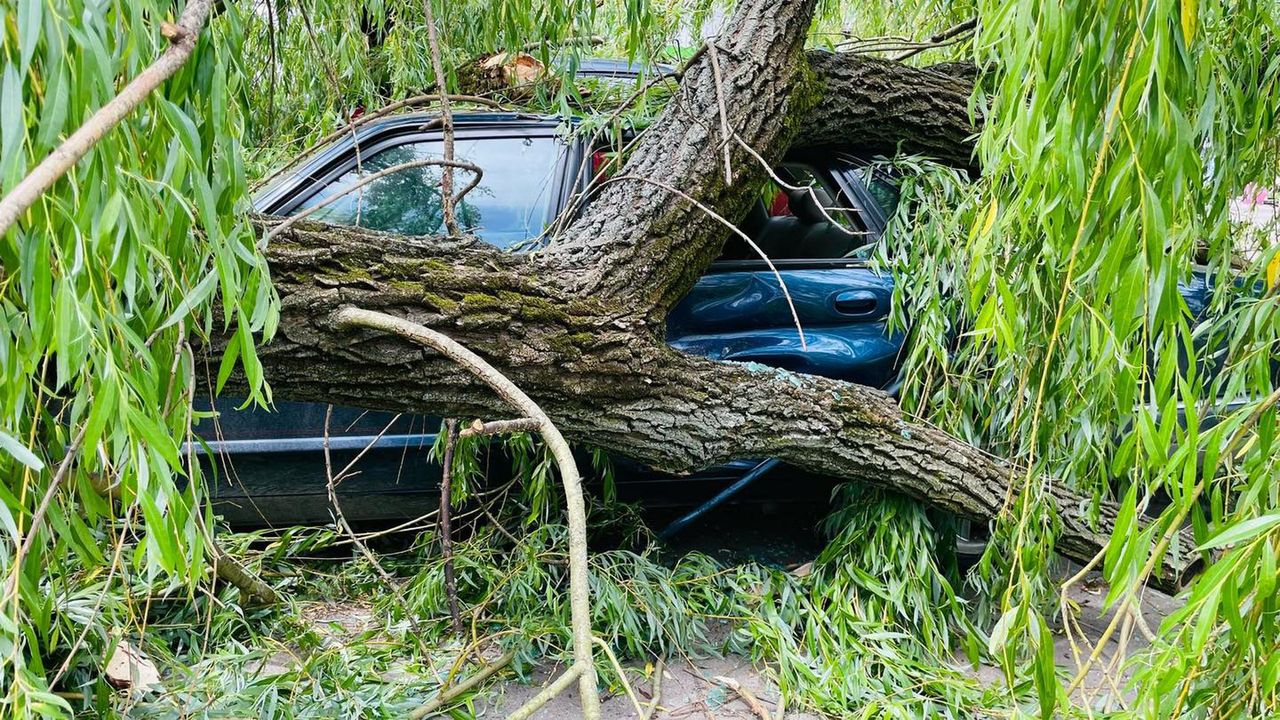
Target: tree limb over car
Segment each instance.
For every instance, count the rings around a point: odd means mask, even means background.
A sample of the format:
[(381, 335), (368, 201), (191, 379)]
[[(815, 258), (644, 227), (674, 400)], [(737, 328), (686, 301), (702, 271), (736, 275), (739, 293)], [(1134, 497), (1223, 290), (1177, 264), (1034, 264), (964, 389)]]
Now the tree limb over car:
[[(882, 152), (917, 151), (968, 167), (975, 128), (968, 115), (968, 80), (964, 74), (909, 68), (892, 62), (803, 50), (816, 0), (742, 0), (716, 43), (722, 82), (718, 86), (707, 53), (690, 65), (667, 108), (640, 140), (621, 173), (658, 182), (618, 182), (604, 187), (583, 214), (544, 250), (524, 255), (506, 253), (471, 238), (416, 238), (302, 222), (274, 239), (266, 251), (281, 300), (281, 329), (258, 353), (276, 397), (352, 404), (391, 410), (488, 417), (501, 408), (500, 399), (445, 358), (395, 338), (344, 328), (339, 314), (351, 306), (389, 314), (441, 331), (485, 358), (529, 395), (569, 437), (676, 472), (740, 457), (776, 457), (804, 469), (885, 487), (971, 519), (997, 517), (1008, 504), (1016, 468), (940, 431), (908, 419), (885, 393), (865, 386), (764, 367), (690, 357), (663, 343), (666, 313), (685, 295), (723, 248), (725, 229), (693, 204), (662, 189), (669, 184), (728, 219), (743, 217), (767, 171), (748, 148), (772, 165), (792, 147), (851, 145)], [(1117, 510), (1105, 502), (1093, 515), (1092, 502), (1055, 483), (1051, 494), (1061, 526), (1057, 549), (1068, 557), (1087, 562), (1106, 544)], [(1161, 558), (1153, 584), (1175, 587), (1192, 565), (1191, 541), (1179, 541)], [(722, 95), (730, 137), (722, 133), (717, 90)], [(735, 182), (724, 183), (724, 153), (729, 155)]]

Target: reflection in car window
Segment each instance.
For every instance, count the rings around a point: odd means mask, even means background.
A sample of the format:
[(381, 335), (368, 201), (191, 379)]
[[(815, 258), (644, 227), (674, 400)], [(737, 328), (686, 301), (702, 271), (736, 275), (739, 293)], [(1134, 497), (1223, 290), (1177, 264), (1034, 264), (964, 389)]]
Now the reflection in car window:
[[(480, 184), (465, 196), (457, 208), (458, 224), (489, 243), (505, 248), (540, 234), (546, 224), (550, 189), (561, 145), (553, 137), (508, 137), (458, 140), (455, 146), (455, 159), (477, 165), (484, 172)], [(439, 185), (442, 167), (427, 166), (406, 169), (381, 178), (316, 211), (311, 217), (326, 222), (412, 235), (424, 235), (441, 233), (443, 220)], [(405, 162), (443, 157), (443, 147), (440, 141), (422, 141), (386, 149), (363, 159), (360, 170), (353, 169), (339, 177), (299, 204), (292, 212), (298, 212), (314, 206), (373, 173)], [(461, 169), (453, 171), (455, 192), (471, 182), (472, 173)]]

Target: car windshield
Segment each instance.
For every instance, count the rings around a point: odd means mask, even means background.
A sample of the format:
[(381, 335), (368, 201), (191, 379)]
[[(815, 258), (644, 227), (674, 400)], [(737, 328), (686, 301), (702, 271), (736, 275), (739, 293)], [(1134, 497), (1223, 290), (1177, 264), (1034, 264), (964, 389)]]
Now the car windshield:
[[(549, 136), (458, 139), (455, 148), (455, 158), (478, 166), (483, 174), (479, 185), (469, 192), (457, 208), (459, 226), (489, 243), (505, 248), (540, 234), (547, 222), (551, 184), (562, 145)], [(442, 167), (426, 166), (405, 169), (380, 178), (316, 211), (311, 217), (328, 223), (349, 225), (410, 235), (428, 235), (442, 232), (443, 217), (439, 185)], [(360, 168), (344, 173), (293, 208), (290, 214), (301, 212), (339, 194), (363, 178), (402, 163), (443, 157), (443, 143), (434, 139), (395, 146), (363, 158)], [(455, 193), (468, 185), (473, 175), (469, 170), (454, 170)]]

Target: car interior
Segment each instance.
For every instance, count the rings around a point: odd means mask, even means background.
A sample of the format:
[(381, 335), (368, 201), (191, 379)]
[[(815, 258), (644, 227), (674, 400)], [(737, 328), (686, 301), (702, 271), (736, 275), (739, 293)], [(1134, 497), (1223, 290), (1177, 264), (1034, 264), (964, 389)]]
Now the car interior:
[[(779, 169), (779, 178), (785, 181), (786, 187), (771, 180), (739, 226), (771, 260), (812, 259), (832, 259), (849, 257), (873, 239), (854, 204), (831, 182), (811, 166), (789, 163)], [(750, 260), (759, 258), (759, 253), (735, 234), (726, 243), (722, 260)]]

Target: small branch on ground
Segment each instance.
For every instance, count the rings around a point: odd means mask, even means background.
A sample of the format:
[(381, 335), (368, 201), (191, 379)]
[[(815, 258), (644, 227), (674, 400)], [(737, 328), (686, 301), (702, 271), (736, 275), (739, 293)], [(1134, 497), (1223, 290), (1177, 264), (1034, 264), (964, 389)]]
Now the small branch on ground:
[(408, 716), (409, 720), (422, 720), (467, 692), (477, 687), (486, 680), (511, 663), (514, 657), (515, 652), (508, 652), (503, 655), (464, 681), (442, 691), (439, 695), (415, 709)]
[[(657, 661), (655, 666), (653, 678), (651, 685), (651, 698), (639, 720), (648, 720), (653, 717), (659, 705), (662, 692), (662, 683), (665, 670), (665, 658), (660, 657)], [(785, 720), (783, 717), (779, 720)]]
[(761, 720), (772, 720), (769, 712), (758, 698), (745, 687), (735, 679), (723, 676), (714, 676), (712, 679), (738, 694), (748, 706), (752, 712), (758, 716)]

